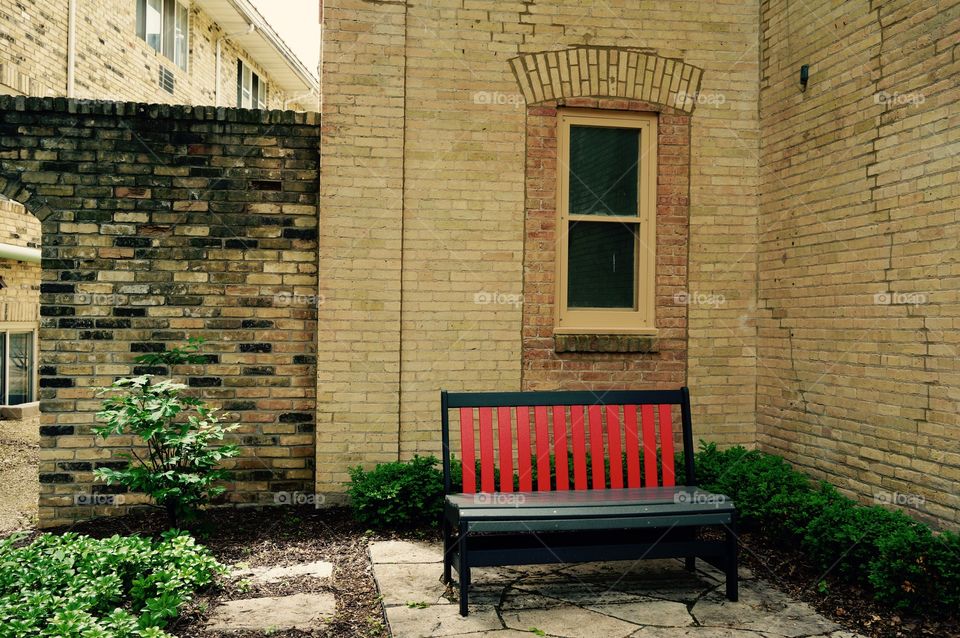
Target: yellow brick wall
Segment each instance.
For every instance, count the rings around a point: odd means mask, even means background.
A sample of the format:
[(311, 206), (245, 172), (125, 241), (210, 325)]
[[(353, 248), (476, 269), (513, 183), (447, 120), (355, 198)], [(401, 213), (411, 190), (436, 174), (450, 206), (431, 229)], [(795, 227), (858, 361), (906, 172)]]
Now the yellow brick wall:
[[(190, 12), (190, 52), (187, 72), (182, 70), (166, 57), (156, 52), (136, 35), (136, 19), (133, 0), (97, 0), (78, 4), (75, 92), (77, 98), (159, 103), (215, 105), (216, 63), (216, 42), (225, 35), (222, 29), (195, 6)], [(0, 50), (0, 63), (7, 74), (14, 74), (44, 89), (25, 90), (11, 85), (0, 71), (0, 92), (10, 92), (11, 87), (22, 93), (43, 96), (66, 95), (67, 26), (68, 14), (65, 1), (39, 0), (0, 0), (0, 32), (4, 46)], [(255, 71), (268, 82), (267, 108), (279, 110), (290, 96), (270, 81), (269, 75), (228, 39), (221, 42), (221, 106), (236, 107), (236, 68), (238, 56), (243, 56)], [(174, 73), (175, 89), (173, 95), (159, 87), (159, 69), (161, 65)], [(310, 103), (294, 102), (286, 108), (314, 108)]]
[[(37, 322), (39, 317), (40, 264), (0, 259), (0, 272), (6, 287), (0, 290), (0, 322)], [(40, 222), (20, 204), (0, 197), (0, 243), (23, 247), (40, 248)]]
[[(782, 0), (762, 2), (761, 152), (758, 402), (759, 444), (866, 501), (891, 501), (906, 505), (912, 514), (955, 526), (960, 520), (960, 421), (957, 402), (960, 397), (960, 318), (958, 244), (960, 230), (960, 120), (958, 116), (960, 1), (933, 3), (919, 1), (819, 3), (804, 7)], [(799, 90), (800, 65), (810, 64), (809, 87)]]
[(506, 301), (522, 295), (526, 106), (508, 60), (522, 54), (585, 45), (643, 49), (705, 69), (692, 123), (690, 292), (724, 302), (689, 306), (689, 383), (694, 389), (697, 435), (729, 443), (754, 443), (755, 253), (758, 134), (757, 95), (758, 3), (587, 3), (557, 0), (528, 2), (469, 0), (414, 3), (335, 0), (325, 2), (323, 163), (321, 185), (321, 290), (327, 301), (320, 309), (317, 489), (341, 491), (346, 466), (439, 451), (439, 389), (514, 390), (521, 388), (521, 305)]

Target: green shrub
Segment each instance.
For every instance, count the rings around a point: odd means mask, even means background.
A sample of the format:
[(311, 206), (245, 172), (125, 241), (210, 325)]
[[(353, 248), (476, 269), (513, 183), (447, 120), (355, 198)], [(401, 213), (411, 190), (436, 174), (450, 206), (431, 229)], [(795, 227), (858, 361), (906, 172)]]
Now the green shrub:
[(713, 444), (703, 444), (696, 458), (698, 481), (705, 489), (722, 493), (732, 498), (743, 520), (774, 542), (800, 546), (812, 565), (843, 580), (871, 588), (877, 601), (917, 613), (960, 609), (960, 537), (950, 532), (934, 535), (929, 528), (902, 513), (877, 506), (860, 506), (825, 482), (815, 487), (780, 457), (738, 447), (721, 450)]
[(348, 488), (354, 518), (359, 522), (370, 527), (383, 528), (406, 528), (425, 525), (435, 526), (440, 520), (444, 497), (442, 472), (438, 467), (439, 460), (432, 456), (422, 457), (416, 456), (408, 462), (394, 462), (381, 464), (372, 470), (368, 471), (359, 466), (350, 468)]
[(170, 635), (162, 630), (197, 589), (211, 583), (214, 575), (224, 571), (206, 548), (196, 545), (193, 538), (179, 531), (169, 531), (158, 541), (137, 536), (115, 536), (101, 541), (71, 533), (60, 535), (44, 534), (29, 544), (20, 546), (25, 534), (14, 535), (0, 542), (0, 629), (0, 634), (14, 638), (165, 638)]
[[(106, 439), (113, 435), (130, 434), (140, 438), (147, 447), (146, 458), (142, 458), (134, 451), (119, 456), (133, 459), (122, 469), (100, 468), (95, 471), (96, 478), (110, 484), (119, 483), (131, 491), (145, 493), (166, 510), (171, 527), (195, 515), (196, 509), (224, 491), (217, 483), (230, 477), (229, 471), (218, 467), (223, 460), (240, 454), (237, 445), (217, 445), (236, 425), (222, 426), (217, 411), (196, 398), (184, 395), (187, 386), (169, 380), (153, 383), (153, 375), (143, 375), (135, 378), (118, 379), (110, 388), (102, 388), (99, 393), (114, 391), (114, 395), (104, 399), (102, 410), (96, 415), (106, 424), (92, 428), (94, 433)], [(183, 363), (198, 363), (205, 360), (199, 353), (201, 341), (194, 339), (185, 347), (139, 357), (138, 362), (154, 365), (175, 365)]]

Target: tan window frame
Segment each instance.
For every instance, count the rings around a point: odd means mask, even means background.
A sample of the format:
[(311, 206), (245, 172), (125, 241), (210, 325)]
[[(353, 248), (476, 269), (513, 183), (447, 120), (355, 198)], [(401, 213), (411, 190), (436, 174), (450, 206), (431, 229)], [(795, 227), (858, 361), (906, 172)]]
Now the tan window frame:
[[(657, 172), (657, 115), (653, 113), (636, 113), (601, 111), (585, 109), (561, 109), (558, 115), (558, 187), (556, 247), (556, 288), (555, 334), (655, 334), (656, 196)], [(569, 145), (571, 125), (611, 128), (634, 128), (640, 130), (640, 167), (638, 171), (638, 216), (574, 215), (569, 214)], [(570, 221), (581, 221), (638, 224), (634, 282), (637, 287), (635, 294), (636, 303), (634, 309), (596, 308), (567, 308), (568, 264), (568, 235)]]

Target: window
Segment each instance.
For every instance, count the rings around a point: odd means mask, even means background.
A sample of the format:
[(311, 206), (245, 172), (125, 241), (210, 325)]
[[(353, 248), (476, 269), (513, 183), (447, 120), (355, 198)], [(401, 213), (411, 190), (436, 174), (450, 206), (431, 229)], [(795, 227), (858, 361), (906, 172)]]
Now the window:
[(0, 356), (2, 360), (0, 367), (0, 404), (12, 406), (28, 403), (35, 401), (35, 336), (33, 331), (12, 329), (8, 331), (0, 332)]
[(137, 35), (156, 51), (171, 59), (182, 70), (187, 70), (189, 21), (189, 12), (186, 6), (176, 0), (136, 0), (136, 21)]
[(657, 165), (656, 153), (657, 123), (656, 114), (569, 110), (561, 110), (558, 120), (559, 165), (558, 170), (557, 287), (556, 333), (654, 333), (655, 227)]
[(266, 83), (259, 77), (257, 73), (253, 72), (249, 65), (238, 59), (237, 86), (237, 106), (241, 108), (263, 109), (266, 108)]

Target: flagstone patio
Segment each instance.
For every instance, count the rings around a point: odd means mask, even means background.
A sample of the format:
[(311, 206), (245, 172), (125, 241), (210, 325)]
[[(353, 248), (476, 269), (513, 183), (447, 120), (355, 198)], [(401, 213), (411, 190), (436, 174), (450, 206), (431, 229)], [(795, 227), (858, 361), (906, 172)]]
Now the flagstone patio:
[(374, 572), (394, 638), (413, 638), (443, 636), (490, 636), (498, 638), (525, 636), (640, 638), (862, 638), (822, 616), (805, 603), (790, 598), (745, 569), (741, 569), (740, 601), (734, 604), (724, 599), (722, 574), (699, 560), (697, 573), (686, 572), (680, 559), (478, 569), (474, 573), (469, 617), (460, 617), (454, 591), (440, 583), (442, 547), (438, 544), (386, 540), (370, 546)]

